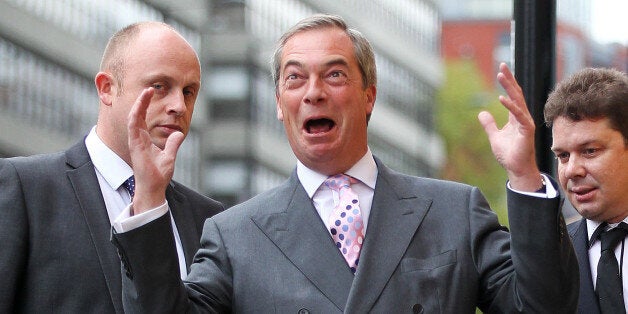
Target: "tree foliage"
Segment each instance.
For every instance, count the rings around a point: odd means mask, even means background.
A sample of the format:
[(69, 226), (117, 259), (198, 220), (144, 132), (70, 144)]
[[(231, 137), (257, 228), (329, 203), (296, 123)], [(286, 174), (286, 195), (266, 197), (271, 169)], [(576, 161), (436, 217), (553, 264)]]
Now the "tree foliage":
[(472, 61), (468, 60), (448, 61), (446, 65), (446, 79), (437, 96), (436, 116), (439, 133), (444, 138), (447, 154), (447, 160), (441, 174), (441, 178), (461, 182), (480, 187), (492, 208), (497, 214), (501, 223), (507, 225), (508, 221), (506, 209), (506, 189), (505, 184), (507, 177), (505, 171), (496, 161), (491, 151), (487, 136), (477, 118), (478, 113), (483, 110), (491, 112), (497, 121), (500, 128), (507, 119), (507, 111), (498, 100), (498, 91), (493, 87), (486, 87), (478, 69)]

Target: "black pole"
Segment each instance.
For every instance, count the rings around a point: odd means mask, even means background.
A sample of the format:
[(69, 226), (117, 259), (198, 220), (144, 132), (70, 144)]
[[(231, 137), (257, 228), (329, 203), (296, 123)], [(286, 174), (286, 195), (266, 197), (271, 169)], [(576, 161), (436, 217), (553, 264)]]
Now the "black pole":
[(547, 97), (555, 82), (556, 0), (514, 0), (514, 22), (515, 36), (514, 41), (515, 45), (514, 62), (515, 77), (521, 86), (528, 106), (536, 125), (535, 143), (537, 164), (542, 172), (555, 174), (554, 168), (553, 155), (550, 148), (552, 143), (550, 130), (545, 126), (543, 118), (543, 110)]

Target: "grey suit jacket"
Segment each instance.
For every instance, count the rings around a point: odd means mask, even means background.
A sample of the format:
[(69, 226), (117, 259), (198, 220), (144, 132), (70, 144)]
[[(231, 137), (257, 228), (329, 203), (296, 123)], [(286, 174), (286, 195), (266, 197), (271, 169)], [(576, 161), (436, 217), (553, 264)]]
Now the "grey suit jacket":
[[(110, 223), (93, 165), (83, 141), (60, 153), (0, 160), (0, 313), (122, 313), (120, 262), (114, 246), (110, 242)], [(198, 246), (204, 220), (222, 209), (222, 205), (179, 184), (173, 182), (166, 193), (177, 226), (188, 266)], [(171, 243), (161, 245), (174, 247)]]
[(539, 199), (512, 193), (508, 194), (512, 236), (501, 226), (478, 189), (462, 184), (408, 176), (393, 172), (376, 160), (379, 170), (370, 217), (357, 272), (353, 275), (335, 245), (294, 172), (287, 182), (207, 220), (204, 227), (201, 245), (186, 281), (182, 284), (176, 275), (173, 250), (157, 252), (147, 249), (142, 243), (170, 241), (166, 219), (159, 219), (132, 232), (114, 235), (130, 275), (123, 277), (123, 304), (129, 313), (235, 312), (246, 313), (474, 313), (476, 305), (488, 313), (532, 312), (537, 313), (573, 313), (576, 309), (578, 286), (577, 263), (560, 210), (559, 199)]
[(585, 314), (598, 314), (601, 312), (598, 300), (594, 290), (588, 253), (589, 247), (588, 233), (587, 230), (586, 219), (584, 219), (568, 224), (568, 232), (571, 238), (579, 264), (580, 287), (578, 307), (578, 313)]

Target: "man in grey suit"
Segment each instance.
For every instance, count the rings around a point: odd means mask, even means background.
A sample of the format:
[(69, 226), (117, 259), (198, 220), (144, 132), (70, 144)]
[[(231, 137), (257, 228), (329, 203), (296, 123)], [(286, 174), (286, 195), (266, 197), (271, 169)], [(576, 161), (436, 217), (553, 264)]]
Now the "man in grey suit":
[[(376, 98), (376, 71), (373, 50), (366, 39), (337, 16), (315, 15), (300, 22), (281, 37), (273, 60), (278, 119), (283, 122), (291, 146), (298, 159), (296, 169), (285, 183), (207, 220), (204, 227), (201, 245), (187, 279), (183, 281), (177, 276), (173, 249), (158, 251), (144, 245), (173, 241), (162, 208), (165, 201), (141, 186), (165, 187), (168, 179), (138, 173), (136, 202), (131, 205), (133, 212), (151, 216), (156, 219), (128, 232), (114, 231), (115, 243), (120, 251), (127, 274), (123, 278), (123, 301), (126, 311), (136, 313), (231, 312), (254, 313), (474, 313), (477, 307), (488, 313), (532, 312), (537, 313), (570, 313), (575, 310), (578, 290), (577, 263), (560, 210), (560, 201), (553, 182), (539, 172), (535, 162), (522, 162), (535, 153), (528, 135), (534, 132), (534, 123), (518, 111), (500, 131), (494, 124), (486, 126), (495, 154), (509, 174), (508, 204), (512, 235), (500, 224), (478, 188), (456, 183), (404, 175), (393, 171), (372, 155), (367, 145), (367, 126)], [(139, 143), (131, 147), (132, 158), (148, 165), (159, 162), (164, 154)], [(130, 120), (130, 140), (144, 128)], [(522, 106), (521, 101), (503, 98), (508, 108)], [(140, 115), (145, 105), (139, 100), (132, 115)], [(509, 85), (508, 95), (515, 93)]]
[[(146, 128), (145, 139), (158, 147), (168, 149), (164, 141), (174, 132), (178, 138), (177, 147), (172, 147), (172, 157), (168, 165), (171, 177), (176, 149), (188, 132), (195, 100), (200, 88), (200, 66), (198, 58), (192, 47), (170, 26), (155, 22), (146, 22), (126, 27), (111, 38), (104, 54), (100, 71), (95, 78), (100, 104), (97, 124), (84, 139), (64, 152), (36, 156), (0, 159), (0, 313), (123, 313), (120, 262), (114, 246), (110, 242), (111, 226), (132, 197), (132, 190), (125, 190), (124, 183), (140, 165), (133, 164), (128, 149), (127, 123), (129, 110), (140, 92), (149, 87), (145, 95), (150, 105), (142, 120)], [(170, 213), (167, 224), (171, 234), (177, 235), (172, 241), (146, 245), (157, 250), (172, 249), (174, 272), (184, 278), (197, 250), (204, 220), (223, 209), (221, 204), (197, 193), (169, 179), (160, 195), (168, 201)]]

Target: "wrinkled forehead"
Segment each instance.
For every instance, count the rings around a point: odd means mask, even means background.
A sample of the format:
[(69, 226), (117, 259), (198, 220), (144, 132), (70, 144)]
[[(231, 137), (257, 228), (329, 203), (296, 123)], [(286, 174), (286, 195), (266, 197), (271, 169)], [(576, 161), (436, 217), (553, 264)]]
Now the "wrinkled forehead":
[(322, 65), (337, 64), (344, 64), (348, 66), (357, 66), (357, 62), (354, 49), (353, 44), (348, 35), (342, 29), (328, 27), (328, 28), (308, 30), (295, 34), (287, 40), (282, 51), (280, 64), (282, 69), (289, 65), (302, 65), (306, 63), (314, 63)]

